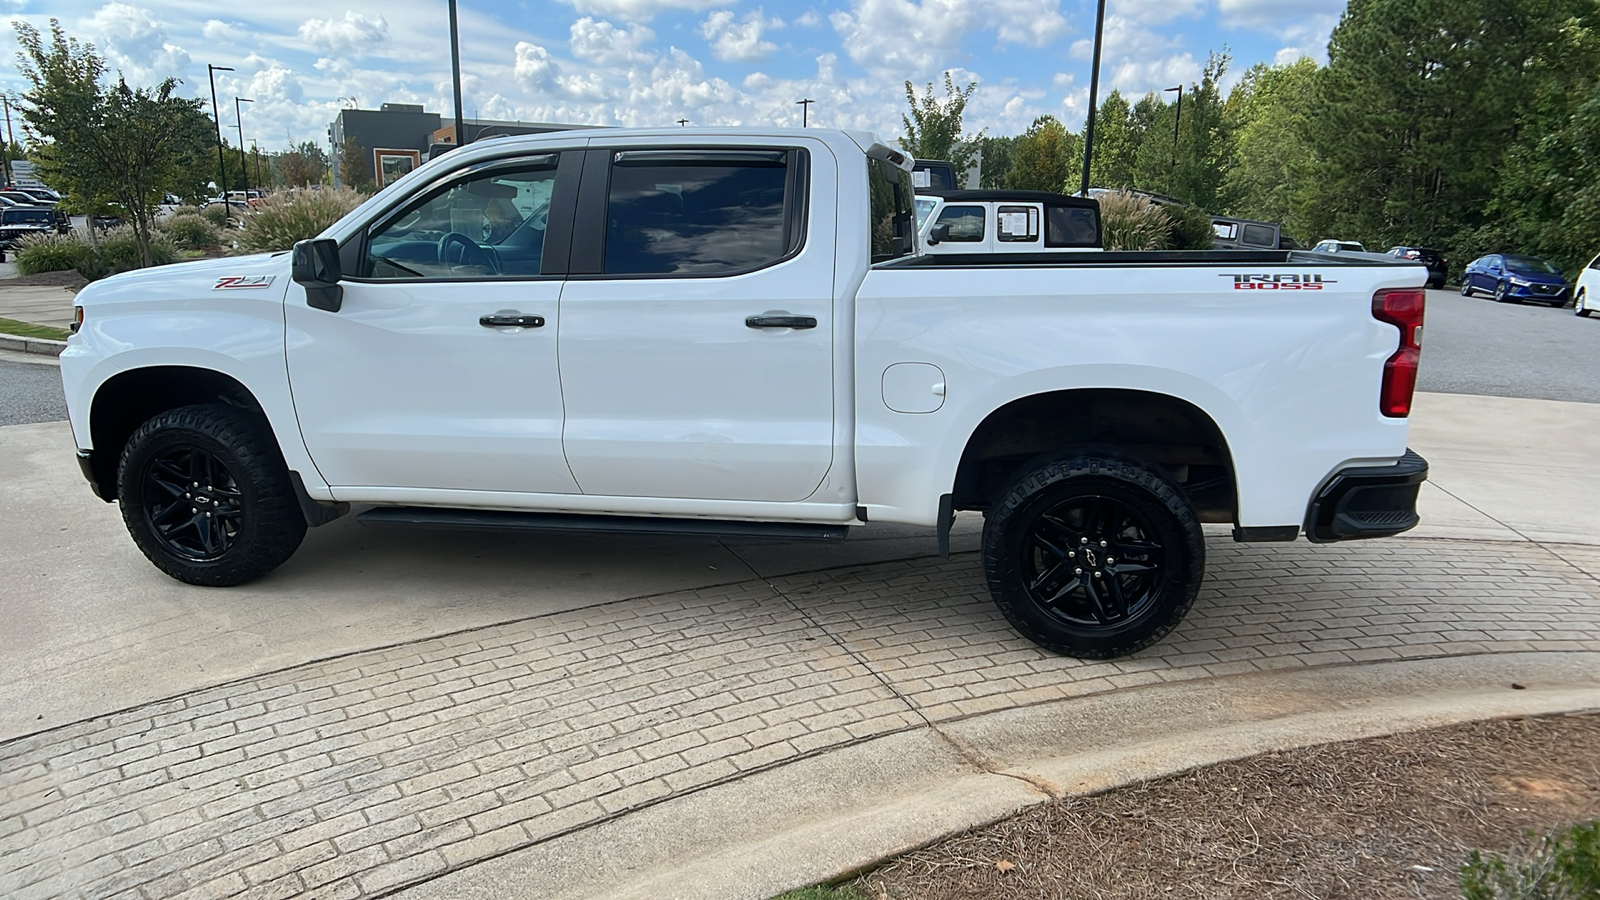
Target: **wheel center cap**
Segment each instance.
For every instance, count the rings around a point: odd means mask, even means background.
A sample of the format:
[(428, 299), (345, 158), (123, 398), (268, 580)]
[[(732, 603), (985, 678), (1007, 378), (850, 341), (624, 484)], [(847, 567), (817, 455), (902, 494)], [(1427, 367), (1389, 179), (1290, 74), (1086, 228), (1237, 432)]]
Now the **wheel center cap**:
[(197, 494), (192, 499), (198, 504), (206, 504), (210, 502), (210, 500), (207, 496)]
[(1082, 551), (1086, 564), (1091, 567), (1098, 566), (1099, 563), (1093, 550), (1085, 546)]

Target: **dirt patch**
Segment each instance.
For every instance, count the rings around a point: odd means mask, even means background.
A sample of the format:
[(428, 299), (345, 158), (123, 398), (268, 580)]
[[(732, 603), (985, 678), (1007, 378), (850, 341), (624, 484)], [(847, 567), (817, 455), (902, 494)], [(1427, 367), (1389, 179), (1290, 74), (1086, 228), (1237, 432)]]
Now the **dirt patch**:
[(1590, 714), (1467, 724), (1390, 737), (1274, 753), (1217, 765), (1094, 796), (1053, 802), (1010, 819), (904, 856), (856, 882), (866, 897), (896, 900), (1020, 900), (1024, 898), (1358, 898), (1364, 900), (1459, 898), (1458, 868), (1472, 848), (1521, 852), (1532, 846), (1526, 835), (1600, 818), (1600, 715)]
[(76, 292), (89, 282), (74, 270), (65, 270), (28, 275), (21, 275), (0, 281), (0, 287), (9, 286), (58, 286), (71, 291)]

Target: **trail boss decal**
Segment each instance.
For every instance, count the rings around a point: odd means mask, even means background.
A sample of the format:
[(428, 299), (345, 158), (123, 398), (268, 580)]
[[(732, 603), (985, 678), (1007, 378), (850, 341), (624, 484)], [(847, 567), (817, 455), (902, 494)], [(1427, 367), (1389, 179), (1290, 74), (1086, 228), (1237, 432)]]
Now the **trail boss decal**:
[(1261, 274), (1224, 274), (1219, 276), (1233, 279), (1233, 290), (1321, 290), (1324, 284), (1338, 283), (1332, 279), (1325, 280), (1321, 274), (1296, 274), (1288, 273), (1271, 275)]
[(218, 280), (213, 290), (261, 289), (270, 287), (276, 276), (226, 276)]

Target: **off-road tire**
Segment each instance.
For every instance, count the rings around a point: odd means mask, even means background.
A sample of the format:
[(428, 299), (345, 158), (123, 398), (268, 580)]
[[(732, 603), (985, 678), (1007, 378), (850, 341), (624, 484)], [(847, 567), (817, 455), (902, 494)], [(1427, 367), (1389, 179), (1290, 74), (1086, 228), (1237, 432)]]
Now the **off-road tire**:
[[(1205, 546), (1200, 521), (1183, 490), (1153, 466), (1115, 453), (1087, 452), (1041, 464), (1014, 481), (988, 512), (983, 537), (983, 562), (989, 589), (999, 609), (1022, 636), (1055, 653), (1086, 659), (1107, 659), (1134, 653), (1161, 640), (1178, 625), (1193, 604), (1203, 578)], [(1104, 600), (1114, 586), (1122, 617), (1107, 615)], [(1155, 564), (1156, 573), (1118, 574), (1146, 564)], [(1112, 556), (1120, 545), (1126, 554), (1120, 564)], [(1057, 590), (1052, 573), (1069, 580)], [(1110, 509), (1093, 522), (1095, 508)], [(1154, 544), (1155, 550), (1136, 549)]]
[[(142, 552), (160, 569), (181, 582), (205, 586), (234, 586), (258, 578), (285, 562), (300, 545), (307, 527), (279, 449), (259, 414), (221, 404), (205, 404), (174, 409), (155, 416), (136, 429), (123, 450), (117, 473), (118, 498), (126, 527)], [(170, 487), (186, 469), (199, 485)], [(209, 508), (217, 518), (205, 517)], [(209, 470), (210, 479), (197, 470)]]

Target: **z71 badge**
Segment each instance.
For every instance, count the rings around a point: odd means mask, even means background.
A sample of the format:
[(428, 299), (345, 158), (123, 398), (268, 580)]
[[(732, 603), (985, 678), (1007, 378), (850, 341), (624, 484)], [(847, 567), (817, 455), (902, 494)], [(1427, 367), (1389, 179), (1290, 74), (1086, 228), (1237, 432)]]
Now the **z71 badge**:
[(226, 276), (218, 280), (212, 290), (242, 289), (260, 289), (270, 287), (276, 276)]

